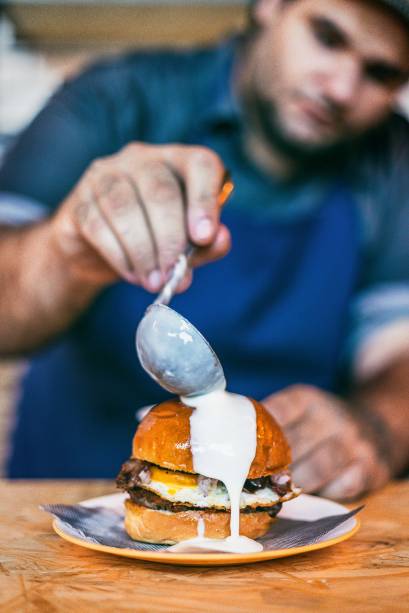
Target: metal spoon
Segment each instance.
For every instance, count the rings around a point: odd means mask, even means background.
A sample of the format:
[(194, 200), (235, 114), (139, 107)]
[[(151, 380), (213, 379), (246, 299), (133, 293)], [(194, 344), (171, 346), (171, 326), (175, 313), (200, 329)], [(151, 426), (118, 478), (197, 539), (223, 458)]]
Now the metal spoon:
[[(143, 368), (157, 383), (170, 392), (182, 396), (195, 396), (225, 387), (226, 382), (220, 361), (209, 343), (195, 327), (185, 318), (174, 310), (167, 306), (174, 294), (175, 290), (185, 273), (195, 249), (191, 246), (186, 253), (180, 256), (173, 270), (170, 278), (153, 304), (148, 307), (136, 330), (136, 347), (138, 356)], [(226, 175), (219, 198), (221, 206), (233, 190), (233, 185), (228, 175)]]
[(139, 359), (144, 369), (157, 383), (170, 392), (182, 396), (193, 396), (202, 394), (225, 387), (225, 379), (222, 367), (219, 360), (210, 345), (197, 329), (185, 318), (174, 310), (163, 304), (153, 304), (148, 308), (137, 329), (136, 338), (136, 346)]

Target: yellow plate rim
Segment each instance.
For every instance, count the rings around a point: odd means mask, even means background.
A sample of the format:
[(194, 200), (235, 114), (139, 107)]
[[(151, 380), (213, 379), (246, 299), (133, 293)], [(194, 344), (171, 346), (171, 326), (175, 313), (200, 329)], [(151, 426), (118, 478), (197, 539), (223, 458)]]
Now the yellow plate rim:
[(221, 565), (253, 563), (297, 555), (326, 548), (342, 542), (352, 537), (360, 529), (361, 523), (358, 518), (354, 517), (356, 524), (351, 530), (337, 537), (316, 543), (311, 545), (267, 551), (252, 554), (206, 553), (172, 553), (149, 551), (141, 551), (123, 548), (112, 547), (86, 541), (68, 534), (58, 526), (58, 519), (54, 518), (52, 526), (55, 532), (63, 539), (73, 544), (96, 551), (149, 562), (184, 565)]

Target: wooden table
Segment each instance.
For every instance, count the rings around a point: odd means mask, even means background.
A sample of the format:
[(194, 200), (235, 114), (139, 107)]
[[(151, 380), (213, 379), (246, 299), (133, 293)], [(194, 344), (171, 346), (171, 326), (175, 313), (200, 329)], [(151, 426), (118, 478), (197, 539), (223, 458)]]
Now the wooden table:
[(362, 527), (359, 533), (350, 540), (328, 549), (292, 558), (234, 567), (180, 567), (141, 562), (86, 550), (60, 539), (51, 529), (51, 517), (37, 508), (40, 503), (74, 503), (80, 500), (113, 492), (113, 483), (100, 481), (32, 482), (0, 482), (0, 609), (2, 613), (29, 612), (101, 611), (174, 612), (208, 613), (213, 611), (236, 612), (301, 611), (362, 612), (409, 611), (409, 482), (394, 483), (367, 500), (367, 506), (361, 515)]

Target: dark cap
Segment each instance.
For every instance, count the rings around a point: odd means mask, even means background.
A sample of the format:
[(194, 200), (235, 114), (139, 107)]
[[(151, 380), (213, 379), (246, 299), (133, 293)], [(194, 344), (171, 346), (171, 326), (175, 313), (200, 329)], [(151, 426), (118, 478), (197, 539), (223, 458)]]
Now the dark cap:
[(401, 16), (406, 22), (409, 26), (409, 0), (378, 0), (376, 1), (389, 7)]

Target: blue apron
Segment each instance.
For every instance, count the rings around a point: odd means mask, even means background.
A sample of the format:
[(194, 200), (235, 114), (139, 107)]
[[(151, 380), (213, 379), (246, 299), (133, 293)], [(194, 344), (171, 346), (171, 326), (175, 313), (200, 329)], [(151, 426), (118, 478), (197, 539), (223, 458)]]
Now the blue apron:
[[(335, 387), (341, 346), (345, 332), (347, 308), (356, 285), (359, 265), (359, 231), (356, 207), (348, 190), (339, 185), (331, 188), (320, 205), (311, 213), (296, 221), (258, 220), (239, 206), (240, 184), (224, 213), (224, 221), (231, 230), (234, 246), (227, 258), (195, 270), (194, 281), (188, 292), (174, 298), (172, 306), (190, 320), (208, 339), (220, 358), (225, 371), (229, 390), (260, 399), (291, 384), (304, 383), (330, 390)], [(19, 478), (112, 478), (130, 453), (132, 437), (136, 426), (135, 411), (140, 407), (160, 401), (168, 396), (142, 370), (137, 360), (134, 343), (135, 328), (152, 297), (141, 289), (119, 282), (102, 293), (89, 310), (68, 334), (34, 359), (24, 380), (8, 466), (8, 476)]]

